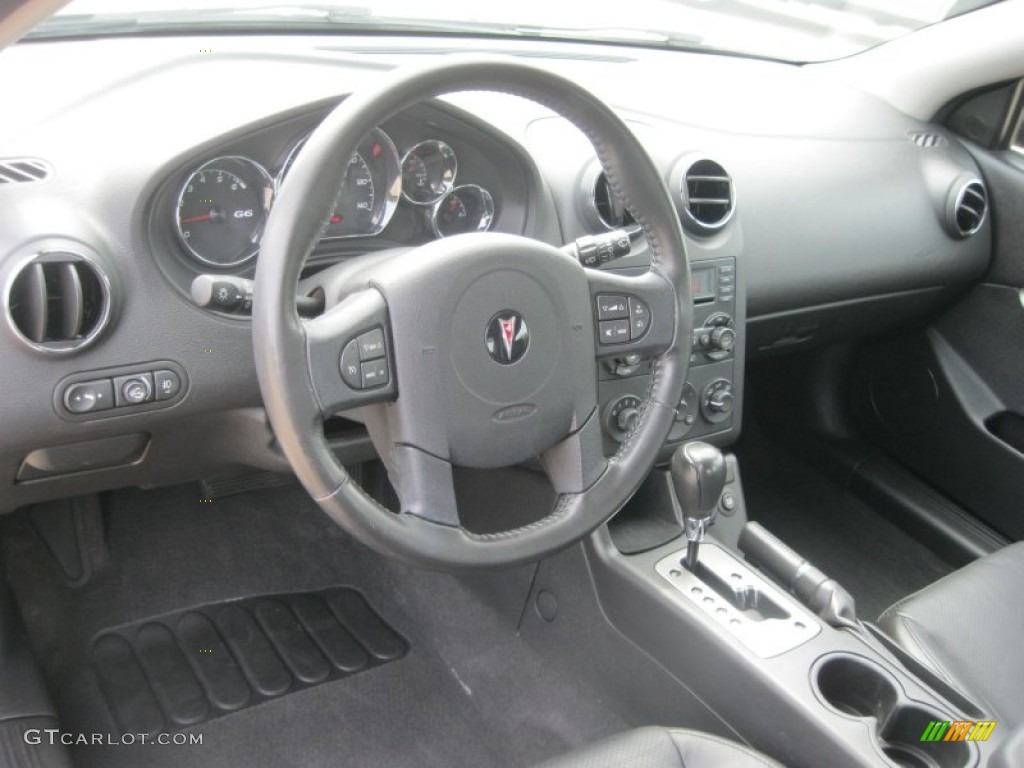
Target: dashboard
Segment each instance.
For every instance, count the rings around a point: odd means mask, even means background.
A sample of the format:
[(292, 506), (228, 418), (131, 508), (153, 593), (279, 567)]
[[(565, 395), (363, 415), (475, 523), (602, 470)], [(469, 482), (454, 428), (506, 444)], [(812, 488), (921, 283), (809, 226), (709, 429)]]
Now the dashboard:
[[(0, 322), (0, 388), (6, 395), (0, 441), (0, 513), (34, 502), (130, 485), (154, 486), (245, 468), (288, 471), (262, 410), (246, 313), (195, 305), (193, 285), (200, 278), (212, 287), (253, 276), (262, 229), (305, 139), (338, 101), (397, 65), (480, 51), (514, 56), (572, 77), (614, 106), (648, 149), (678, 207), (692, 261), (695, 327), (690, 376), (667, 447), (697, 436), (725, 446), (741, 429), (746, 359), (879, 334), (922, 319), (983, 273), (991, 255), (987, 190), (967, 147), (945, 129), (910, 119), (878, 100), (793, 65), (712, 55), (537, 42), (317, 37), (234, 36), (61, 41), (22, 44), (0, 55), (0, 98), (17, 106), (0, 126), (0, 272), (4, 317)], [(560, 245), (582, 237), (634, 226), (582, 133), (541, 106), (499, 94), (465, 93), (421, 104), (382, 123), (345, 159), (346, 179), (322, 238), (307, 260), (301, 293), (312, 297), (324, 268), (468, 231), (501, 231)], [(608, 452), (624, 437), (648, 383), (646, 362), (616, 356), (609, 346), (597, 385)], [(373, 449), (360, 423), (340, 416), (325, 425), (332, 445), (346, 462), (371, 458)], [(650, 258), (640, 237), (626, 257), (599, 267), (632, 273), (646, 269)]]

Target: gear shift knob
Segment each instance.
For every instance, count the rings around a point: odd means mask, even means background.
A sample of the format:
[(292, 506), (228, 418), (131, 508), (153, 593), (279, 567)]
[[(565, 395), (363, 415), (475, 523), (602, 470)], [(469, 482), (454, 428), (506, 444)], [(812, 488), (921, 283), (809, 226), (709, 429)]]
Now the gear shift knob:
[(670, 469), (672, 481), (681, 512), (680, 522), (685, 532), (688, 543), (686, 565), (690, 570), (696, 569), (699, 544), (703, 539), (705, 530), (713, 518), (726, 481), (726, 461), (718, 448), (702, 442), (691, 442), (678, 447), (671, 460)]

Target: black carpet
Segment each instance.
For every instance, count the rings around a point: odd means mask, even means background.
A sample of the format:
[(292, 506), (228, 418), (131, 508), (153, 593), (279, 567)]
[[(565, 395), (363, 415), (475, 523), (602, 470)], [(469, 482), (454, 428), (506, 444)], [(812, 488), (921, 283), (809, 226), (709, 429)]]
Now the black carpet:
[(745, 433), (738, 450), (749, 517), (761, 523), (796, 551), (846, 587), (855, 598), (859, 618), (873, 621), (889, 605), (949, 573), (953, 569), (926, 547), (886, 519), (854, 495), (767, 437), (755, 427)]
[[(169, 616), (217, 616), (212, 606), (264, 596), (354, 588), (407, 645), (385, 663), (368, 664), (353, 675), (332, 671), (316, 685), (298, 685), (286, 695), (262, 695), (242, 707), (180, 730), (202, 738), (202, 745), (82, 745), (71, 748), (75, 765), (87, 768), (318, 766), (446, 767), (527, 766), (630, 727), (657, 722), (703, 727), (723, 734), (729, 730), (655, 664), (608, 627), (595, 603), (579, 548), (560, 555), (538, 575), (534, 566), (466, 578), (425, 572), (386, 560), (350, 540), (298, 489), (280, 488), (203, 502), (197, 485), (154, 491), (121, 490), (103, 499), (110, 560), (84, 587), (69, 586), (23, 512), (0, 519), (5, 574), (18, 599), (40, 664), (67, 733), (121, 734), (130, 699), (110, 705), (110, 692), (93, 655), (99, 639), (151, 624), (154, 642), (169, 639)], [(535, 583), (557, 595), (563, 607), (556, 622), (542, 619), (525, 601)], [(241, 700), (227, 691), (219, 701), (229, 707)], [(210, 628), (193, 617), (191, 631)]]

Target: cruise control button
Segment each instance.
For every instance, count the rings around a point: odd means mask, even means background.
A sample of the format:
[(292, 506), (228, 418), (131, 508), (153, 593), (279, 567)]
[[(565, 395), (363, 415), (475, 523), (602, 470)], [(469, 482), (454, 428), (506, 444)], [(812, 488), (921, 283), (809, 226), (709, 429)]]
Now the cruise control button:
[(155, 389), (155, 397), (157, 401), (167, 400), (176, 397), (181, 388), (181, 380), (176, 372), (169, 370), (158, 370), (153, 373)]
[(630, 339), (634, 340), (638, 339), (644, 335), (650, 327), (651, 315), (649, 307), (642, 301), (634, 297), (629, 297), (629, 311), (631, 327), (630, 332)]
[(600, 295), (597, 297), (598, 321), (605, 321), (623, 319), (629, 317), (629, 310), (627, 298), (621, 295)]
[(385, 348), (383, 331), (380, 327), (363, 334), (358, 337), (359, 355), (361, 361), (366, 361), (378, 359), (385, 356)]
[(340, 359), (340, 370), (343, 381), (353, 389), (360, 389), (363, 387), (361, 375), (359, 352), (359, 346), (357, 340), (352, 340), (345, 346)]
[(610, 345), (628, 342), (630, 339), (630, 320), (618, 320), (599, 322), (599, 343), (603, 345)]
[(367, 389), (379, 387), (386, 385), (389, 380), (389, 371), (386, 358), (380, 360), (372, 361), (361, 364), (361, 376), (362, 388)]
[(64, 393), (63, 402), (68, 411), (77, 414), (86, 413), (109, 409), (114, 407), (114, 400), (112, 382), (108, 379), (74, 383), (67, 387)]
[(153, 375), (148, 372), (114, 377), (113, 384), (117, 406), (129, 406), (142, 404), (153, 400)]

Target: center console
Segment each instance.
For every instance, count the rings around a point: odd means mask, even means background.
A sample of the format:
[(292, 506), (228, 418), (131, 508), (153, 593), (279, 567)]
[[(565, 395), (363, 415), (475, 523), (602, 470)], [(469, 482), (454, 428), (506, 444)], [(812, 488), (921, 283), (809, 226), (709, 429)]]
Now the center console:
[[(791, 766), (898, 766), (912, 768), (966, 768), (1004, 764), (1012, 730), (995, 728), (991, 714), (912, 657), (874, 626), (857, 621), (849, 594), (756, 523), (747, 523), (736, 457), (724, 458), (710, 446), (688, 441), (673, 454), (670, 472), (655, 473), (637, 498), (661, 519), (675, 518), (669, 533), (643, 541), (633, 530), (606, 526), (594, 533), (587, 543), (587, 557), (601, 607), (611, 623), (650, 655), (756, 747)], [(722, 498), (730, 496), (728, 516), (723, 514)]]

